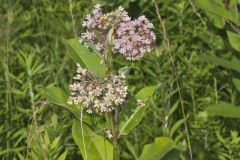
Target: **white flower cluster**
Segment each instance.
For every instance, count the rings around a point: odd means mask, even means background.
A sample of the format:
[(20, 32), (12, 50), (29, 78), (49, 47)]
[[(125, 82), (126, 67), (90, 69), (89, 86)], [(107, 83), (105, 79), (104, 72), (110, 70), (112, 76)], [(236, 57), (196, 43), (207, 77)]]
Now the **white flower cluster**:
[(123, 75), (111, 75), (100, 80), (95, 77), (90, 71), (86, 69), (82, 69), (80, 65), (78, 65), (77, 74), (74, 78), (75, 82), (69, 86), (69, 90), (71, 91), (71, 95), (68, 100), (69, 105), (74, 104), (78, 106), (82, 105), (86, 108), (88, 113), (97, 112), (95, 113), (111, 112), (115, 107), (116, 106), (122, 104), (125, 100), (127, 93), (127, 87), (125, 81), (125, 76)]

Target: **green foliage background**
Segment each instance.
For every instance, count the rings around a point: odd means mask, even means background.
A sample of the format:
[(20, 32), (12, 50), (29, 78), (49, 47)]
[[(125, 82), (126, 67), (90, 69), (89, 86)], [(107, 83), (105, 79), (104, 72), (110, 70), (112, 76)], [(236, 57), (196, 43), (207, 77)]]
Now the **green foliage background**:
[[(145, 86), (158, 85), (157, 91), (140, 125), (131, 132), (130, 136), (122, 141), (121, 154), (121, 159), (133, 159), (140, 154), (145, 144), (153, 142), (156, 136), (167, 136), (173, 139), (176, 144), (181, 150), (180, 159), (189, 160), (189, 153), (187, 143), (187, 137), (183, 123), (186, 119), (194, 160), (240, 160), (240, 138), (238, 134), (240, 130), (240, 120), (235, 118), (212, 117), (208, 115), (207, 108), (211, 105), (224, 101), (239, 106), (239, 82), (233, 83), (232, 78), (239, 78), (239, 72), (232, 70), (226, 70), (230, 65), (222, 65), (217, 59), (212, 60), (209, 56), (216, 56), (226, 60), (238, 60), (240, 51), (229, 42), (226, 30), (235, 31), (233, 26), (240, 28), (237, 22), (222, 24), (209, 16), (210, 12), (206, 12), (196, 1), (174, 0), (156, 0), (161, 16), (164, 21), (167, 35), (169, 39), (176, 72), (176, 77), (172, 70), (171, 60), (165, 47), (159, 20), (153, 2), (148, 0), (107, 0), (103, 1), (89, 0), (0, 0), (0, 113), (0, 160), (25, 159), (27, 154), (30, 159), (60, 159), (65, 157), (70, 160), (81, 159), (78, 149), (72, 138), (71, 131), (72, 120), (71, 116), (66, 110), (51, 104), (43, 97), (42, 90), (48, 86), (56, 86), (67, 89), (75, 72), (75, 64), (68, 55), (63, 40), (78, 37), (83, 30), (81, 23), (84, 17), (96, 3), (101, 2), (106, 10), (112, 10), (121, 5), (126, 8), (130, 16), (135, 18), (144, 14), (154, 24), (157, 37), (156, 50), (133, 65), (129, 62), (124, 61), (122, 57), (118, 57), (114, 63), (118, 68), (127, 65), (132, 65), (133, 69), (128, 78), (128, 83), (132, 86), (129, 90), (132, 94)], [(223, 7), (227, 7), (235, 4), (239, 15), (239, 0), (217, 1), (211, 1)], [(178, 80), (186, 116), (183, 116), (176, 81)], [(214, 62), (223, 67), (215, 67)], [(236, 45), (240, 43), (237, 38)], [(213, 5), (210, 9), (215, 10)]]

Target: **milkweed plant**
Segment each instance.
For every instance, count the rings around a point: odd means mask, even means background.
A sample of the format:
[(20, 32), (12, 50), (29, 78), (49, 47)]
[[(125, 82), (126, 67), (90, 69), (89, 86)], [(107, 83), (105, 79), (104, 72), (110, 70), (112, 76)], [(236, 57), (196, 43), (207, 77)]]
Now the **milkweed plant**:
[[(154, 26), (145, 16), (141, 16), (133, 20), (122, 7), (108, 13), (104, 13), (102, 8), (98, 3), (90, 15), (86, 16), (82, 24), (86, 31), (81, 34), (79, 40), (72, 39), (65, 41), (67, 49), (70, 55), (77, 64), (76, 74), (73, 78), (73, 83), (69, 85), (69, 94), (68, 98), (59, 88), (53, 87), (46, 91), (50, 94), (55, 92), (55, 98), (52, 97), (48, 98), (55, 102), (61, 99), (58, 97), (64, 97), (65, 99), (57, 103), (68, 109), (74, 116), (72, 128), (72, 136), (77, 145), (84, 160), (119, 160), (121, 149), (120, 142), (123, 137), (128, 135), (133, 128), (137, 126), (143, 117), (150, 99), (156, 90), (156, 86), (149, 86), (145, 87), (132, 96), (128, 94), (127, 73), (126, 69), (121, 69), (116, 73), (114, 73), (113, 66), (113, 60), (116, 55), (122, 55), (126, 61), (137, 61), (143, 59), (145, 54), (149, 54), (154, 48), (156, 37), (155, 33), (153, 32)], [(134, 155), (135, 159), (144, 160), (158, 160), (164, 156), (167, 152), (173, 148), (173, 143), (171, 139), (166, 137), (159, 137), (151, 144), (144, 146), (141, 156)], [(56, 91), (61, 92), (56, 95)]]

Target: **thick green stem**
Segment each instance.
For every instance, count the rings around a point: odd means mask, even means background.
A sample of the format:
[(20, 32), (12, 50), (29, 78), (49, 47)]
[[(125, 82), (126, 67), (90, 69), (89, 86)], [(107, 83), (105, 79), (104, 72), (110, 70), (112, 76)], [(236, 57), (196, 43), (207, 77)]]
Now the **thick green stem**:
[[(119, 141), (118, 133), (119, 135), (118, 126), (118, 106), (115, 106), (115, 110), (111, 113), (109, 113), (105, 114), (106, 121), (108, 126), (109, 126), (112, 136), (113, 150), (113, 160), (119, 160), (119, 146), (118, 139)], [(111, 47), (112, 34), (114, 30), (114, 28), (112, 28), (109, 32), (106, 40), (107, 48), (106, 47), (104, 58), (106, 66), (106, 75), (108, 75), (110, 71), (111, 65), (112, 52)]]
[(118, 140), (119, 142), (118, 135), (118, 122), (115, 120), (117, 120), (116, 117), (117, 117), (116, 115), (118, 114), (116, 110), (117, 110), (116, 108), (115, 111), (112, 113), (107, 113), (105, 116), (106, 120), (110, 130), (113, 137), (112, 136), (113, 150), (113, 160), (119, 160), (119, 145)]
[(113, 137), (113, 160), (119, 160), (119, 151), (118, 142), (118, 138), (114, 136)]
[(118, 138), (118, 109), (117, 105), (114, 111), (114, 115), (113, 113), (111, 118), (113, 123), (111, 124), (113, 125), (112, 130), (113, 140), (112, 138), (113, 144), (113, 160), (119, 160), (119, 153)]
[(118, 136), (118, 108), (117, 105), (114, 111), (113, 120), (113, 130), (112, 135), (113, 133), (113, 160), (119, 160), (119, 148), (118, 139), (119, 141)]

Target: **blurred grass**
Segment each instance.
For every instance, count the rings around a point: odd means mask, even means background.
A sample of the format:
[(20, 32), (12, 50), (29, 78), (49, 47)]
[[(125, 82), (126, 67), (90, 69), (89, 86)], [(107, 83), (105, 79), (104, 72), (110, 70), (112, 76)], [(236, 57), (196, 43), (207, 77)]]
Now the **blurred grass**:
[[(68, 159), (81, 159), (70, 133), (71, 117), (65, 111), (46, 103), (41, 94), (41, 90), (48, 85), (54, 85), (67, 89), (75, 70), (75, 63), (69, 59), (62, 40), (79, 36), (82, 31), (81, 23), (84, 17), (97, 1), (76, 0), (29, 0), (25, 1), (17, 0), (1, 0), (0, 11), (0, 90), (0, 158), (4, 160), (15, 159), (24, 159), (28, 150), (29, 154), (33, 156), (34, 148), (40, 144), (35, 143), (45, 144), (45, 130), (49, 134), (50, 140), (61, 135), (61, 147), (57, 151), (56, 155), (68, 151)], [(194, 159), (218, 159), (218, 155), (224, 154), (223, 147), (219, 142), (216, 132), (220, 132), (221, 136), (230, 137), (230, 130), (239, 130), (238, 120), (215, 118), (205, 119), (204, 111), (208, 105), (223, 100), (238, 103), (239, 96), (231, 83), (230, 73), (220, 68), (216, 68), (211, 64), (203, 63), (200, 59), (200, 55), (220, 55), (229, 59), (234, 52), (225, 41), (226, 37), (221, 30), (214, 28), (203, 13), (196, 11), (188, 1), (158, 0), (156, 2), (160, 9), (161, 15), (164, 20), (167, 33), (169, 37), (175, 66), (183, 101), (183, 105), (186, 112), (191, 144), (193, 151)], [(156, 50), (140, 61), (133, 64), (133, 69), (128, 78), (128, 83), (132, 86), (129, 91), (134, 92), (145, 86), (158, 84), (159, 88), (143, 121), (131, 134), (127, 139), (139, 154), (144, 144), (151, 142), (156, 136), (163, 135), (172, 137), (177, 145), (183, 150), (181, 159), (188, 160), (189, 157), (184, 127), (181, 123), (174, 134), (170, 134), (177, 122), (183, 118), (179, 104), (174, 111), (173, 106), (179, 101), (179, 97), (174, 74), (171, 69), (171, 62), (166, 49), (163, 44), (163, 38), (160, 33), (161, 29), (153, 3), (147, 0), (119, 0), (113, 1), (107, 0), (101, 2), (108, 11), (121, 5), (126, 8), (130, 16), (135, 17), (144, 14), (154, 23), (157, 36)], [(132, 64), (119, 57), (113, 62), (117, 68)], [(133, 159), (127, 147), (122, 147), (122, 159)], [(39, 152), (46, 152), (44, 159), (52, 159), (52, 155), (48, 154), (49, 150), (40, 147)], [(233, 146), (227, 154), (235, 153), (240, 148)], [(34, 140), (36, 136), (42, 137), (42, 141)]]

